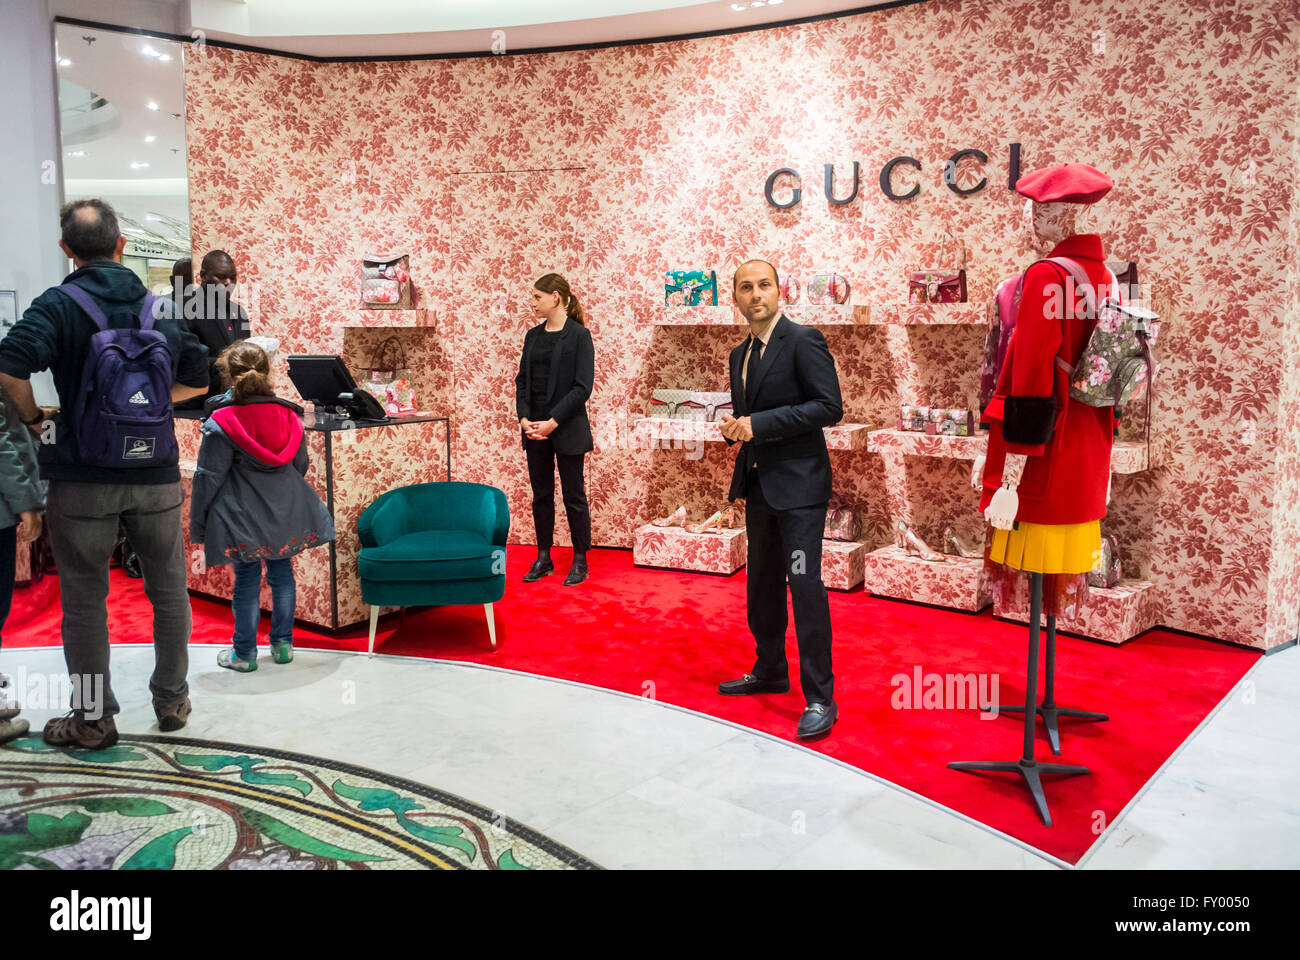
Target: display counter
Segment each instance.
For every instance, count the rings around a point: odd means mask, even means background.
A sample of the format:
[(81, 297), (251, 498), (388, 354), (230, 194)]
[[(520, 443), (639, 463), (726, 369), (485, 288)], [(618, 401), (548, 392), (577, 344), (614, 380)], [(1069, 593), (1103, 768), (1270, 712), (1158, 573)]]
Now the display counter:
[[(356, 525), (363, 510), (384, 492), (404, 485), (451, 480), (448, 418), (420, 415), (392, 418), (387, 424), (316, 419), (310, 412), (304, 417), (310, 464), (305, 478), (328, 508), (336, 528), (336, 541), (328, 545), (304, 551), (292, 559), (297, 589), (296, 619), (317, 627), (334, 630), (368, 620), (369, 608), (362, 601), (356, 563), (360, 547)], [(201, 437), (202, 412), (177, 412), (176, 427), (185, 500), (183, 512), (188, 587), (192, 593), (229, 602), (234, 581), (233, 566), (205, 567), (202, 547), (189, 542), (189, 510), (191, 489)], [(261, 608), (270, 611), (270, 589), (263, 583)]]

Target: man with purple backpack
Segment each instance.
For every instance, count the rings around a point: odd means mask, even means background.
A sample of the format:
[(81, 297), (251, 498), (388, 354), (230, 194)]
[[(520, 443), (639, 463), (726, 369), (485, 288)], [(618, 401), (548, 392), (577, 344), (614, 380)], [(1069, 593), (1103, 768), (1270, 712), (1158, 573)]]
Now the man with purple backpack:
[[(182, 494), (171, 404), (205, 393), (208, 383), (208, 352), (177, 318), (173, 300), (153, 297), (134, 273), (120, 263), (125, 242), (112, 207), (97, 199), (67, 204), (61, 212), (62, 248), (77, 267), (62, 283), (37, 297), (0, 345), (0, 380), (21, 418), (40, 440), (39, 461), (42, 477), (49, 482), (46, 515), (60, 581), (63, 648), (73, 687), (71, 712), (46, 724), (43, 737), (51, 744), (101, 749), (115, 744), (118, 706), (110, 685), (107, 610), (109, 563), (121, 523), (140, 558), (146, 591), (154, 610), (155, 667), (149, 686), (161, 731), (183, 728), (191, 711), (186, 678), (191, 620), (181, 529)], [(49, 367), (62, 403), (58, 414), (40, 409), (34, 401), (29, 375)]]

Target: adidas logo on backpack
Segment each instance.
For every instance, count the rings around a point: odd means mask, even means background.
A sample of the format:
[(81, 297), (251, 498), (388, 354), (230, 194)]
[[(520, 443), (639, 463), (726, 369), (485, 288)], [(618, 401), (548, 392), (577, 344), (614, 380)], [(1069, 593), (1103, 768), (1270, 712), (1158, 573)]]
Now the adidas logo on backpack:
[(141, 389), (139, 390), (129, 398), (128, 403), (136, 405), (148, 405), (150, 402)]

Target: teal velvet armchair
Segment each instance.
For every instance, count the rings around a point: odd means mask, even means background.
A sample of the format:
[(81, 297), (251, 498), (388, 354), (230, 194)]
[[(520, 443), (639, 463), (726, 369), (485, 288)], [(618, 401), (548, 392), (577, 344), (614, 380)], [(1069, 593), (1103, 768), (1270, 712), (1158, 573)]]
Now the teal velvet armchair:
[(492, 647), (496, 645), (492, 604), (504, 597), (506, 543), (510, 514), (504, 492), (488, 485), (462, 482), (435, 482), (396, 488), (380, 496), (359, 516), (358, 531), (361, 544), (358, 561), (362, 598), (370, 606), (369, 655), (373, 655), (379, 609), (384, 606), (484, 604)]

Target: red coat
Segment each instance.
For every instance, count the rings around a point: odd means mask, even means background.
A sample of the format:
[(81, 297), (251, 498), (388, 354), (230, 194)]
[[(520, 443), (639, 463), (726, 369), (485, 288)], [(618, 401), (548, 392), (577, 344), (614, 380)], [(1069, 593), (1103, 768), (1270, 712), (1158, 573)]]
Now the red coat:
[[(1026, 274), (1016, 325), (992, 400), (983, 414), (990, 427), (980, 511), (984, 510), (1001, 483), (1006, 453), (1029, 455), (1018, 490), (1019, 508), (1016, 520), (1040, 524), (1073, 524), (1102, 519), (1107, 513), (1106, 502), (1114, 424), (1113, 408), (1088, 405), (1069, 397), (1069, 373), (1056, 363), (1058, 353), (1073, 367), (1083, 350), (1096, 323), (1095, 318), (1074, 317), (1074, 305), (1064, 295), (1067, 273), (1055, 265), (1037, 262)], [(1101, 238), (1093, 233), (1066, 238), (1049, 255), (1068, 257), (1080, 264), (1101, 296), (1108, 295), (1109, 281)]]

